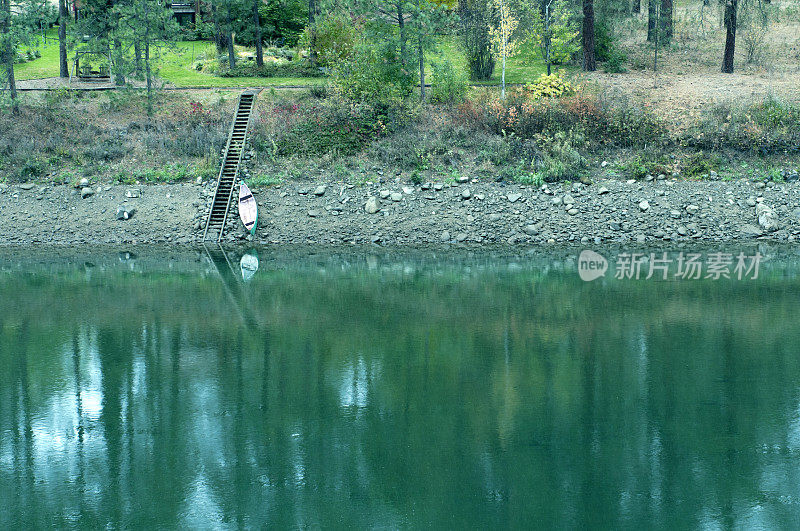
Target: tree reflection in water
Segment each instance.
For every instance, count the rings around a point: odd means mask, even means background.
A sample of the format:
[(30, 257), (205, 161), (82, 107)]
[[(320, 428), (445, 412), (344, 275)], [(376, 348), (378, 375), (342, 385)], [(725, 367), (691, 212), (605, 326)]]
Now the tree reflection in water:
[(81, 266), (14, 272), (0, 276), (0, 452), (0, 527), (93, 526), (223, 527), (348, 525), (361, 527), (440, 526), (790, 526), (800, 515), (800, 413), (797, 309), (800, 305), (796, 268), (765, 276), (757, 282), (581, 283), (574, 274), (539, 261), (511, 269), (503, 260), (329, 257), (302, 262), (272, 262), (263, 255), (261, 270), (238, 296), (245, 319), (237, 318), (229, 291), (204, 261), (168, 268), (96, 267), (88, 277)]

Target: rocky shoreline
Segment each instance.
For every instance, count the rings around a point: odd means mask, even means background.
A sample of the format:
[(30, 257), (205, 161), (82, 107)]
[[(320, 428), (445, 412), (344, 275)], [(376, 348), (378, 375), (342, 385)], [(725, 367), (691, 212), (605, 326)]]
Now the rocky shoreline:
[[(784, 182), (739, 180), (727, 181), (689, 181), (660, 177), (645, 181), (601, 179), (589, 185), (578, 183), (551, 183), (539, 187), (465, 179), (417, 184), (378, 179), (357, 184), (337, 181), (317, 182), (295, 181), (254, 190), (261, 214), (255, 237), (246, 234), (236, 215), (232, 215), (224, 241), (269, 245), (312, 245), (461, 246), (561, 244), (584, 245), (687, 243), (704, 243), (757, 240), (794, 243), (800, 236), (800, 182), (791, 178)], [(148, 185), (126, 185), (83, 182), (80, 188), (64, 185), (0, 183), (0, 245), (58, 244), (63, 245), (119, 244), (133, 245), (166, 244), (192, 245), (200, 243), (205, 218), (213, 193), (213, 182)]]

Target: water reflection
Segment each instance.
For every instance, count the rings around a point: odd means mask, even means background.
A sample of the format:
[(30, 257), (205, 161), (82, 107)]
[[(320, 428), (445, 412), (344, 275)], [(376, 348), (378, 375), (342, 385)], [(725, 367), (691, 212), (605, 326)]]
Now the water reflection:
[(632, 526), (788, 527), (800, 517), (800, 362), (795, 355), (800, 334), (795, 317), (800, 295), (793, 265), (754, 284), (732, 282), (583, 284), (560, 260), (385, 259), (378, 256), (320, 257), (304, 262), (277, 262), (261, 256), (261, 269), (246, 286), (238, 275), (226, 279), (205, 255), (147, 271), (137, 262), (94, 259), (89, 278), (85, 265), (14, 272), (0, 276), (0, 407), (0, 527), (91, 526), (227, 527), (284, 526)]

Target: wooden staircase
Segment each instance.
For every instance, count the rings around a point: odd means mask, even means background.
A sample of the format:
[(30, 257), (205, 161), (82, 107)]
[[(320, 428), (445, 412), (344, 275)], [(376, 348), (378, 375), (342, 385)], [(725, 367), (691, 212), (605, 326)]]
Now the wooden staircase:
[(231, 126), (211, 207), (209, 211), (203, 236), (203, 241), (207, 240), (210, 232), (212, 237), (216, 236), (216, 241), (220, 241), (224, 233), (234, 193), (235, 182), (238, 175), (256, 96), (261, 89), (247, 89), (239, 96), (236, 113)]

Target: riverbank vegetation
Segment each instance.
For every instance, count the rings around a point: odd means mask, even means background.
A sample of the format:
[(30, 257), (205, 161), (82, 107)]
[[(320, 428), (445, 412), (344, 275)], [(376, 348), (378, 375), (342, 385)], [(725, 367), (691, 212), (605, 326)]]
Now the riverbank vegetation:
[[(644, 104), (605, 95), (588, 85), (571, 85), (570, 93), (557, 98), (539, 95), (534, 87), (511, 89), (504, 100), (492, 89), (472, 89), (461, 101), (423, 104), (406, 99), (356, 100), (342, 94), (357, 87), (345, 86), (307, 91), (265, 93), (260, 97), (251, 131), (249, 175), (257, 185), (299, 178), (331, 177), (354, 182), (397, 177), (409, 182), (452, 180), (460, 176), (528, 183), (584, 179), (615, 174), (623, 178), (646, 179), (663, 174), (695, 179), (743, 176), (780, 179), (782, 174), (797, 168), (800, 145), (800, 106), (774, 98), (750, 104), (713, 106), (692, 124), (676, 129)], [(9, 182), (42, 181), (70, 183), (84, 177), (115, 182), (153, 182), (215, 178), (237, 93), (222, 91), (191, 94), (159, 93), (151, 116), (146, 114), (147, 98), (142, 92), (81, 93), (62, 90), (25, 98), (17, 115), (0, 114), (0, 178)]]
[[(141, 4), (121, 3), (113, 9), (87, 2), (82, 22), (57, 17), (65, 28), (90, 38), (67, 39), (66, 51), (91, 54), (98, 72), (112, 71), (118, 90), (103, 94), (59, 89), (41, 93), (3, 93), (0, 121), (0, 179), (11, 181), (44, 180), (67, 182), (83, 176), (125, 182), (214, 178), (237, 93), (225, 90), (176, 93), (158, 89), (165, 83), (214, 85), (307, 84), (307, 89), (264, 91), (259, 98), (250, 138), (249, 176), (257, 185), (322, 174), (356, 182), (392, 177), (412, 182), (470, 177), (530, 183), (564, 180), (589, 180), (602, 174), (637, 179), (671, 175), (688, 178), (764, 177), (779, 178), (796, 170), (800, 153), (800, 88), (795, 81), (800, 37), (797, 1), (741, 6), (739, 64), (744, 74), (719, 74), (720, 40), (726, 32), (709, 21), (726, 12), (693, 0), (670, 5), (670, 17), (660, 18), (615, 1), (597, 5), (596, 15), (583, 14), (573, 2), (495, 4), (472, 0), (457, 4), (388, 2), (365, 6), (341, 2), (323, 15), (315, 3), (260, 4), (201, 2), (195, 24), (181, 26), (166, 5), (148, 0)], [(47, 14), (23, 10), (2, 20), (12, 28), (2, 43), (17, 58), (5, 70), (35, 77), (45, 72), (41, 62), (63, 63), (62, 40), (46, 27)], [(505, 78), (505, 87), (483, 87)], [(38, 38), (49, 36), (50, 44), (37, 46)]]

